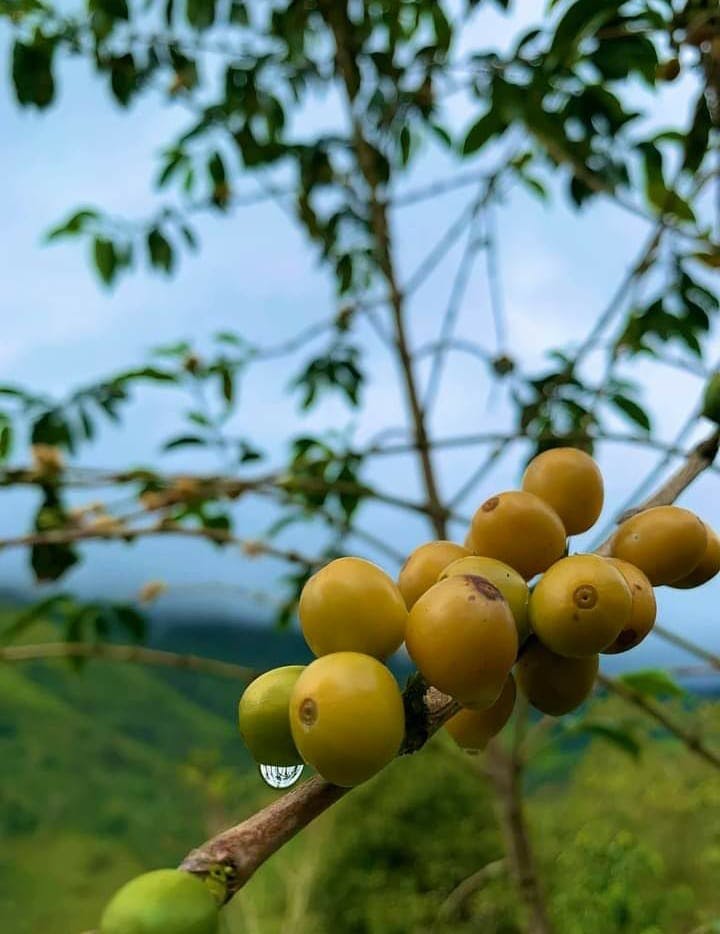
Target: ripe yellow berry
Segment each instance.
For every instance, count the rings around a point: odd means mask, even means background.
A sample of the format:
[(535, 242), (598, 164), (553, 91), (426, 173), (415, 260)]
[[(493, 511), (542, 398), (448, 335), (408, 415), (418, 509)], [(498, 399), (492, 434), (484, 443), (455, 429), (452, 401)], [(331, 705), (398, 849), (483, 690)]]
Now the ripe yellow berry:
[(704, 523), (691, 511), (675, 506), (660, 506), (645, 510), (629, 518), (618, 527), (611, 541), (611, 552), (613, 556), (629, 562), (642, 570), (653, 586), (671, 584), (688, 576), (697, 566), (704, 555), (707, 544), (707, 532)]
[(558, 561), (541, 578), (530, 597), (529, 606), (530, 626), (540, 641), (554, 652), (567, 657), (582, 657), (594, 655), (612, 643), (629, 622), (632, 609), (632, 596), (627, 583), (618, 569), (597, 554), (571, 556)]
[(720, 537), (706, 524), (707, 538), (707, 543), (705, 551), (698, 565), (686, 576), (669, 585), (674, 588), (685, 589), (699, 587), (717, 575), (720, 570)]
[(304, 637), (315, 655), (320, 656), (335, 652), (348, 651), (361, 652), (383, 660), (397, 650), (403, 641), (407, 617), (407, 609), (400, 590), (391, 578), (373, 563), (357, 557), (343, 557), (329, 563), (310, 578), (303, 589), (299, 603), (299, 617)]
[(529, 634), (528, 609), (529, 588), (524, 578), (508, 565), (495, 559), (478, 556), (471, 556), (458, 559), (447, 566), (439, 576), (439, 580), (458, 575), (472, 575), (484, 578), (500, 590), (501, 594), (508, 603), (516, 623), (519, 643), (522, 644)]
[(522, 483), (523, 490), (535, 494), (551, 506), (561, 519), (568, 535), (578, 534), (587, 530), (595, 524), (602, 510), (604, 498), (604, 487), (602, 475), (595, 461), (585, 452), (575, 448), (565, 447), (548, 450), (535, 457), (527, 466)]
[(165, 869), (149, 872), (137, 877), (118, 890), (106, 907), (100, 923), (100, 934), (217, 934), (219, 919), (218, 906), (209, 889), (198, 876), (177, 869)]
[(302, 759), (297, 750), (292, 737), (289, 720), (289, 705), (292, 691), (305, 666), (285, 666), (264, 673), (250, 683), (245, 690), (239, 702), (238, 709), (239, 730), (245, 744), (256, 762), (268, 765), (289, 766), (301, 763)]
[(555, 654), (536, 639), (530, 639), (516, 665), (515, 674), (518, 688), (533, 706), (541, 712), (551, 716), (561, 716), (577, 708), (591, 694), (599, 666), (598, 655), (576, 658), (569, 658)]
[(482, 504), (473, 517), (471, 534), (473, 551), (479, 555), (495, 558), (511, 566), (527, 580), (546, 569), (564, 554), (566, 542), (565, 529), (559, 517), (550, 506), (534, 494), (523, 491), (508, 491), (492, 497)]
[(406, 634), (406, 644), (409, 654), (427, 682), (455, 698), (465, 707), (482, 708), (489, 706), (497, 700), (517, 655), (518, 641), (515, 623), (509, 607), (499, 590), (483, 578), (470, 575), (457, 575), (438, 582), (417, 601), (410, 612)]
[(388, 669), (371, 656), (353, 652), (340, 652), (323, 656), (310, 664), (297, 680), (290, 700), (290, 722), (293, 738), (303, 760), (315, 768), (321, 776), (331, 783), (345, 787), (352, 787), (370, 778), (397, 755), (403, 739), (405, 726), (403, 700), (396, 681)]
[(509, 675), (497, 700), (489, 707), (483, 710), (462, 709), (445, 723), (446, 729), (461, 748), (469, 750), (481, 750), (485, 748), (490, 739), (501, 731), (511, 716), (516, 698), (516, 688), (513, 676)]
[(468, 549), (456, 543), (441, 540), (429, 542), (420, 546), (411, 553), (401, 569), (398, 580), (398, 585), (409, 610), (412, 606), (437, 580), (439, 575), (449, 564), (471, 554)]
[(654, 624), (656, 616), (656, 601), (652, 587), (646, 576), (640, 569), (629, 563), (615, 558), (605, 559), (619, 570), (624, 578), (631, 592), (632, 601), (631, 616), (615, 640), (602, 651), (606, 654), (616, 654), (624, 652), (638, 645), (650, 632)]

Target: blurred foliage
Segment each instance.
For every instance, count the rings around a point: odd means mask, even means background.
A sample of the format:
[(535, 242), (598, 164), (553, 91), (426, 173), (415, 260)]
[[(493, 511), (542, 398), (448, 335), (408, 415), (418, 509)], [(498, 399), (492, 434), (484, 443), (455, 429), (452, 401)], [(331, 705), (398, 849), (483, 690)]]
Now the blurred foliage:
[[(707, 819), (720, 805), (720, 788), (715, 773), (698, 761), (690, 761), (681, 745), (655, 740), (644, 744), (638, 762), (596, 740), (576, 765), (568, 782), (547, 784), (528, 800), (537, 847), (557, 929), (565, 934), (599, 934), (603, 932), (686, 932), (694, 929), (713, 931), (720, 920), (720, 904), (712, 876), (719, 869), (720, 837), (716, 823)], [(696, 726), (718, 739), (720, 733), (717, 704), (699, 706), (693, 715)], [(603, 716), (614, 721), (628, 716), (618, 701), (607, 701), (598, 706)], [(639, 721), (635, 728), (644, 729), (646, 725)], [(559, 848), (551, 841), (563, 841)]]
[[(253, 812), (278, 794), (263, 785), (238, 742), (232, 717), (239, 686), (200, 676), (91, 661), (79, 675), (61, 663), (34, 663), (0, 670), (0, 753), (5, 764), (0, 789), (0, 925), (16, 934), (75, 933), (92, 927), (106, 898), (129, 876), (148, 868), (175, 864), (197, 840)], [(224, 934), (326, 934), (336, 931), (376, 934), (489, 931), (517, 934), (524, 929), (521, 905), (501, 863), (502, 847), (480, 756), (467, 756), (442, 733), (419, 753), (397, 762), (346, 798), (264, 865), (224, 912)], [(535, 845), (557, 930), (571, 934), (682, 934), (720, 918), (716, 880), (720, 862), (720, 829), (709, 817), (718, 811), (720, 790), (715, 773), (616, 699), (591, 702), (576, 718), (557, 722), (530, 761), (527, 804)], [(289, 660), (298, 647), (289, 634), (195, 627), (177, 633), (183, 649), (201, 640), (215, 656), (226, 656), (247, 640), (269, 665)], [(692, 704), (679, 697), (663, 703), (713, 742), (720, 742), (720, 709), (717, 703)], [(639, 753), (629, 755), (601, 732), (583, 736), (577, 726), (611, 724), (637, 739)], [(24, 635), (34, 642), (53, 638), (46, 623), (37, 622)], [(488, 866), (495, 868), (458, 898), (456, 887)], [(38, 849), (44, 854), (44, 871), (37, 873)]]

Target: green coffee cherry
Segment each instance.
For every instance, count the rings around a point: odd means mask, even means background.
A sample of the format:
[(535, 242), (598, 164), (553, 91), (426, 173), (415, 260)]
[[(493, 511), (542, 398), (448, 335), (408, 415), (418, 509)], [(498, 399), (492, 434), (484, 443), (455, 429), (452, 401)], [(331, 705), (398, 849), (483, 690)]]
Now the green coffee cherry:
[(150, 872), (137, 877), (118, 890), (106, 907), (100, 923), (100, 934), (217, 934), (219, 909), (216, 901), (205, 884), (197, 877), (184, 871), (173, 869), (164, 869)]
[(245, 690), (238, 704), (238, 720), (240, 733), (253, 758), (260, 764), (286, 767), (301, 764), (302, 760), (295, 746), (290, 728), (289, 705), (292, 691), (305, 666), (283, 666), (269, 671), (251, 682)]
[(702, 412), (703, 416), (719, 425), (720, 423), (720, 372), (715, 372), (707, 383), (703, 399), (703, 405)]

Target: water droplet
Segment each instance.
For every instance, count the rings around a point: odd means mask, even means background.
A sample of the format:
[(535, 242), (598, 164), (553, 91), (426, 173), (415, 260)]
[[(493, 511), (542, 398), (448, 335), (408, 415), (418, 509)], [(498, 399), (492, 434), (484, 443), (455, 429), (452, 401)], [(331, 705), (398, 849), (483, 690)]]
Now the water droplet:
[(266, 784), (273, 788), (280, 789), (288, 788), (296, 783), (301, 776), (304, 768), (303, 764), (287, 767), (262, 764), (259, 767), (260, 773)]

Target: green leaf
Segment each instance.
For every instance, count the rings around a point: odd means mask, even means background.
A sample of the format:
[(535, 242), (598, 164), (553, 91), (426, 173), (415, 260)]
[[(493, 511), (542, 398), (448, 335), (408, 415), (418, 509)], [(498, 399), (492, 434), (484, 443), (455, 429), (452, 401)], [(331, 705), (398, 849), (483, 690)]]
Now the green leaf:
[(712, 120), (706, 98), (706, 93), (704, 89), (700, 91), (695, 106), (691, 126), (684, 139), (684, 152), (682, 168), (686, 171), (695, 173), (699, 170), (709, 149), (709, 139), (712, 126)]
[(221, 392), (224, 399), (228, 405), (232, 404), (234, 396), (234, 380), (232, 370), (227, 366), (221, 366), (219, 370), (221, 385)]
[(245, 346), (245, 342), (241, 336), (234, 332), (228, 331), (222, 331), (215, 333), (214, 340), (219, 343), (222, 343), (237, 347), (241, 347)]
[(186, 414), (188, 420), (202, 427), (211, 427), (211, 421), (206, 415), (201, 412), (195, 411), (191, 411)]
[(89, 0), (88, 6), (91, 13), (101, 12), (111, 19), (116, 20), (129, 20), (129, 10), (127, 0)]
[(187, 0), (186, 5), (186, 14), (188, 22), (193, 28), (201, 31), (210, 27), (214, 23), (216, 13), (215, 4), (215, 0)]
[(132, 606), (125, 604), (115, 604), (112, 608), (118, 622), (123, 629), (127, 631), (134, 640), (139, 642), (144, 640), (147, 634), (147, 621), (144, 615)]
[(241, 0), (231, 0), (230, 12), (229, 17), (230, 22), (238, 25), (245, 26), (249, 25), (249, 16), (246, 3)]
[(599, 737), (611, 743), (634, 759), (638, 759), (641, 752), (640, 744), (630, 731), (622, 728), (611, 722), (589, 721), (583, 721), (575, 727), (576, 731)]
[(610, 402), (626, 416), (631, 421), (646, 431), (651, 431), (652, 426), (650, 418), (646, 411), (638, 404), (634, 401), (626, 396), (619, 394), (614, 394), (610, 396)]
[(112, 241), (99, 236), (94, 238), (93, 243), (93, 251), (95, 267), (102, 281), (107, 285), (111, 284), (115, 275), (118, 264), (118, 259), (115, 246)]
[(198, 247), (198, 241), (194, 232), (190, 226), (184, 223), (179, 226), (181, 234), (190, 250), (196, 251)]
[(12, 58), (12, 77), (17, 101), (22, 106), (34, 106), (41, 109), (51, 105), (55, 95), (55, 84), (53, 74), (53, 58), (58, 38), (46, 36), (39, 30), (35, 34), (31, 44), (18, 40), (14, 43)]
[(238, 458), (241, 463), (248, 463), (263, 459), (264, 455), (261, 451), (257, 449), (247, 442), (245, 440), (238, 442)]
[(443, 10), (441, 4), (437, 2), (433, 2), (430, 6), (436, 40), (438, 47), (445, 51), (449, 48), (452, 38), (452, 27)]
[(87, 228), (89, 222), (97, 220), (100, 215), (95, 209), (81, 209), (72, 214), (68, 219), (50, 230), (45, 237), (47, 243), (66, 236), (72, 236), (82, 232)]
[(661, 669), (645, 669), (622, 675), (617, 679), (638, 693), (654, 697), (671, 696), (683, 697), (686, 693), (668, 673)]
[(115, 383), (122, 383), (131, 382), (137, 380), (149, 380), (155, 382), (176, 382), (177, 378), (175, 374), (171, 372), (159, 369), (153, 366), (147, 366), (127, 371), (116, 376), (113, 381)]
[(124, 107), (128, 105), (134, 93), (138, 90), (140, 82), (134, 59), (130, 52), (110, 60), (111, 90), (116, 100)]
[(0, 631), (0, 640), (6, 644), (15, 639), (31, 626), (39, 620), (52, 619), (57, 615), (57, 611), (61, 612), (72, 599), (67, 593), (58, 593), (32, 604), (16, 615), (8, 627)]
[(645, 184), (646, 196), (650, 204), (662, 214), (673, 214), (681, 220), (694, 221), (695, 216), (690, 205), (675, 192), (668, 188), (664, 178), (662, 154), (657, 146), (651, 142), (641, 143), (639, 147), (643, 157), (645, 173)]
[(77, 553), (69, 544), (43, 544), (33, 546), (31, 550), (31, 564), (36, 580), (41, 583), (55, 581), (59, 579), (80, 560)]
[(462, 152), (465, 156), (471, 155), (479, 150), (491, 139), (505, 130), (507, 125), (501, 118), (499, 112), (493, 108), (477, 120), (469, 130), (464, 141)]
[(200, 445), (204, 445), (208, 442), (203, 438), (196, 435), (186, 435), (182, 436), (179, 436), (167, 442), (163, 445), (163, 450), (168, 451), (185, 446)]
[(148, 255), (152, 266), (161, 270), (168, 274), (172, 271), (174, 260), (174, 255), (172, 246), (168, 240), (158, 228), (154, 227), (147, 233), (147, 245)]
[(158, 346), (152, 349), (152, 353), (158, 356), (162, 356), (180, 358), (184, 357), (191, 352), (192, 348), (189, 342), (185, 341), (179, 341), (174, 343)]
[(70, 425), (59, 409), (51, 409), (46, 411), (36, 419), (31, 428), (31, 444), (45, 444), (65, 448), (72, 451), (74, 443)]
[(446, 128), (436, 123), (432, 123), (428, 125), (432, 132), (440, 141), (443, 145), (449, 149), (452, 149), (454, 145), (452, 137)]
[(582, 40), (595, 33), (597, 29), (613, 17), (624, 0), (577, 0), (567, 10), (560, 20), (555, 30), (548, 56), (552, 62), (565, 63), (572, 59)]
[(0, 461), (6, 461), (12, 451), (13, 433), (12, 424), (6, 420), (2, 420), (0, 423)]
[(401, 129), (399, 139), (401, 155), (401, 165), (406, 166), (409, 162), (411, 150), (411, 133), (406, 124)]
[(650, 85), (654, 85), (658, 58), (654, 43), (645, 36), (627, 34), (618, 38), (600, 40), (596, 50), (591, 54), (590, 59), (606, 80), (615, 80), (626, 79), (631, 73), (636, 72)]

